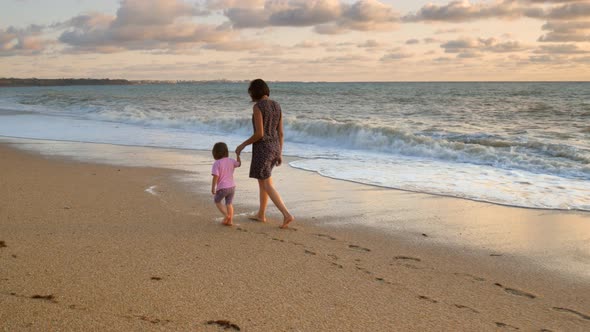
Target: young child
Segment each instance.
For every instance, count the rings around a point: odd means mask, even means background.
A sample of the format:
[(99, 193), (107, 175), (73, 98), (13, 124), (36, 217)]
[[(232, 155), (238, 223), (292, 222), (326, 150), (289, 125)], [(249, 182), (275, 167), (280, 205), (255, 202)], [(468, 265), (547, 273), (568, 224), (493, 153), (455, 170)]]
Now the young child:
[[(227, 145), (222, 142), (218, 142), (213, 146), (212, 153), (215, 161), (212, 167), (212, 180), (211, 191), (214, 196), (214, 201), (217, 207), (224, 217), (222, 225), (232, 226), (234, 211), (232, 202), (235, 194), (235, 184), (233, 176), (234, 169), (241, 166), (241, 162), (239, 154), (237, 156), (237, 160), (228, 157), (229, 154)], [(225, 198), (225, 206), (220, 202)]]

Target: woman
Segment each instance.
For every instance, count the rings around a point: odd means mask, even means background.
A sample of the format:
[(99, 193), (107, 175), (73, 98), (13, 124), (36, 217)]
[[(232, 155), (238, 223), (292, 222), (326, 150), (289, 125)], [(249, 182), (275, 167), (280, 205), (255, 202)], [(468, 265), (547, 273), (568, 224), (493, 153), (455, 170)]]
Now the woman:
[(254, 134), (235, 149), (238, 156), (246, 146), (252, 144), (252, 158), (249, 177), (258, 179), (260, 198), (260, 206), (257, 215), (250, 219), (266, 222), (266, 209), (269, 197), (280, 211), (283, 215), (283, 224), (279, 227), (286, 228), (295, 219), (289, 212), (273, 185), (271, 173), (274, 166), (280, 166), (282, 162), (283, 134), (283, 126), (281, 109), (279, 104), (275, 101), (269, 99), (270, 94), (270, 90), (267, 84), (261, 79), (256, 79), (250, 83), (248, 90), (249, 95), (254, 103), (252, 121), (253, 122)]

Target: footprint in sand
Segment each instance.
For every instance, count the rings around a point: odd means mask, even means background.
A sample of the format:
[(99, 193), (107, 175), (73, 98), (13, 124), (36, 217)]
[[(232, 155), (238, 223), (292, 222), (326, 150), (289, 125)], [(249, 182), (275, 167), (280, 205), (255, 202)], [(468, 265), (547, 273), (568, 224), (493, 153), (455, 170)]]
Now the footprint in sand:
[(50, 294), (51, 295), (35, 295), (31, 296), (31, 299), (35, 299), (49, 301), (54, 303), (58, 303), (57, 302), (55, 299), (54, 295)]
[(584, 314), (574, 310), (566, 308), (558, 307), (553, 307), (552, 309), (559, 312), (562, 312), (578, 316), (580, 318), (586, 320), (590, 320), (590, 315)]
[(407, 263), (400, 263), (396, 264), (392, 263), (389, 265), (392, 266), (396, 265), (401, 266), (412, 269), (419, 270), (424, 268), (422, 268), (413, 264)]
[(136, 315), (135, 317), (139, 318), (140, 320), (148, 322), (153, 324), (168, 323), (172, 321), (170, 320), (161, 320), (157, 318), (151, 318), (144, 315)]
[(336, 238), (326, 234), (322, 234), (318, 233), (319, 234), (314, 234), (317, 236), (322, 238), (326, 238), (332, 240), (337, 240)]
[(332, 265), (341, 269), (343, 269), (343, 265), (333, 262), (331, 262)]
[(206, 322), (207, 325), (218, 325), (218, 326), (223, 328), (226, 330), (231, 329), (236, 331), (240, 331), (241, 330), (239, 326), (227, 320), (211, 320)]
[(500, 328), (504, 328), (514, 330), (519, 330), (519, 328), (514, 326), (512, 326), (508, 324), (500, 322), (495, 322), (496, 326)]
[(454, 275), (469, 278), (467, 279), (472, 279), (472, 280), (481, 282), (485, 281), (485, 279), (481, 277), (479, 277), (466, 273), (454, 273)]
[(505, 291), (509, 293), (514, 295), (526, 297), (531, 299), (535, 299), (536, 297), (535, 295), (519, 290), (511, 288), (504, 288)]
[(350, 247), (349, 248), (355, 249), (361, 251), (370, 252), (371, 250), (367, 248), (361, 247), (357, 245), (352, 244), (348, 246)]
[(506, 287), (499, 283), (497, 283), (493, 284), (504, 289), (504, 291), (510, 294), (518, 296), (526, 297), (531, 299), (535, 299), (537, 296), (527, 292), (512, 288)]
[(372, 274), (372, 272), (363, 267), (357, 266), (356, 265), (356, 269), (360, 271), (362, 271), (367, 274)]
[(68, 306), (68, 308), (73, 310), (88, 311), (88, 308), (80, 306), (75, 304), (72, 304)]
[(393, 285), (393, 283), (389, 281), (384, 278), (378, 277), (376, 277), (375, 280), (380, 283), (389, 285)]
[(6, 246), (5, 241), (0, 241), (0, 248), (4, 248), (8, 246), (7, 245)]
[(419, 299), (427, 301), (433, 303), (438, 303), (438, 301), (430, 298), (426, 296), (420, 295), (418, 297)]
[(421, 262), (421, 260), (422, 259), (408, 256), (395, 256), (395, 259), (398, 260), (409, 260), (419, 262)]
[(472, 312), (475, 313), (479, 313), (479, 311), (468, 306), (463, 305), (459, 304), (454, 304), (455, 307), (459, 309), (467, 309), (467, 310)]

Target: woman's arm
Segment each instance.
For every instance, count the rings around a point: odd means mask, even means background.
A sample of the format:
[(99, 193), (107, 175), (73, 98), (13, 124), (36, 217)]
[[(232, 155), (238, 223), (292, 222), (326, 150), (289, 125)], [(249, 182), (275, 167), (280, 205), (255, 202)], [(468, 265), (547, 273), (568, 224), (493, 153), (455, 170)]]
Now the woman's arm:
[(239, 155), (244, 148), (249, 145), (256, 142), (264, 137), (264, 131), (262, 114), (259, 108), (255, 105), (253, 109), (253, 113), (255, 130), (254, 134), (249, 138), (237, 147), (235, 152)]

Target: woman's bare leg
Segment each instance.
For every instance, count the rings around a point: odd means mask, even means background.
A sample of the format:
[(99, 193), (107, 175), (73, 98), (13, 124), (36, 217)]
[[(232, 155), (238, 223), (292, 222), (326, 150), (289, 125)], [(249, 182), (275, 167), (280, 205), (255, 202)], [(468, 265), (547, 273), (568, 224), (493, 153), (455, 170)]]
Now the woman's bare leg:
[(266, 216), (265, 216), (268, 203), (268, 199), (269, 197), (265, 189), (264, 180), (258, 180), (259, 188), (259, 204), (260, 202), (259, 210), (257, 214), (257, 215), (250, 219), (257, 220), (262, 222), (266, 222)]
[(288, 224), (292, 222), (295, 218), (290, 214), (281, 197), (274, 187), (273, 182), (271, 176), (267, 179), (263, 180), (259, 180), (259, 182), (262, 181), (264, 186), (264, 189), (266, 193), (281, 212), (284, 218), (281, 228), (287, 228)]

